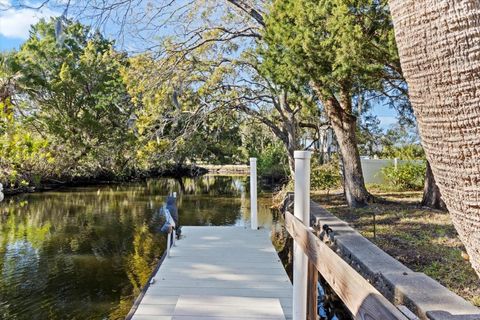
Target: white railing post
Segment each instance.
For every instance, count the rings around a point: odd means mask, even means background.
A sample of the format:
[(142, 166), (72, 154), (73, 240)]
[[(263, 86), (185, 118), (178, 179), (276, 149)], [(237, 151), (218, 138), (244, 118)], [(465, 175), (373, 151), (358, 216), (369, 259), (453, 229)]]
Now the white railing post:
[[(176, 232), (175, 228), (172, 228), (171, 240), (171, 246), (175, 246), (176, 238)], [(170, 244), (167, 240), (167, 245), (169, 245), (168, 250), (168, 257), (170, 257)], [(172, 195), (176, 200), (177, 197), (177, 192), (173, 192)], [(170, 233), (168, 236), (170, 240)]]
[[(310, 161), (311, 155), (310, 151), (294, 151), (295, 164), (294, 185), (294, 215), (304, 223), (308, 229), (310, 222)], [(308, 265), (308, 259), (300, 246), (295, 241), (294, 246), (293, 277), (293, 320), (305, 320), (307, 312), (307, 287)]]
[(257, 160), (256, 158), (250, 158), (250, 197), (251, 203), (250, 201), (251, 217), (251, 228), (255, 230), (259, 229), (258, 228), (257, 213), (257, 168), (256, 164)]

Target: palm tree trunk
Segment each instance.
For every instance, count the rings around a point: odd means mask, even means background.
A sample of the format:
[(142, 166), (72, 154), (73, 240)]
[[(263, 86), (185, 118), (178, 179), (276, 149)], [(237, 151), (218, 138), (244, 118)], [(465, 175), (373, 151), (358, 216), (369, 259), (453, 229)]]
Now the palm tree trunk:
[(408, 84), (410, 97), (418, 122), (423, 145), (433, 173), (456, 228), (471, 258), (471, 263), (480, 277), (480, 76), (480, 2), (476, 0), (389, 0), (403, 73)]

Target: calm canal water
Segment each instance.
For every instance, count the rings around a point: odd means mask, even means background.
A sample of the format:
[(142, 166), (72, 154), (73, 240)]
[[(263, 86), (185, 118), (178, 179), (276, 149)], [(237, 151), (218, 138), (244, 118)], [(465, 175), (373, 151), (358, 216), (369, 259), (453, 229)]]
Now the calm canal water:
[[(163, 203), (167, 194), (176, 190), (179, 196), (178, 202), (181, 225), (249, 225), (249, 206), (248, 177), (218, 176), (204, 176), (197, 179), (158, 179), (122, 185), (95, 186), (17, 196), (0, 203), (0, 319), (122, 319), (128, 312), (136, 296), (147, 279), (166, 246), (165, 237), (155, 234), (150, 224), (152, 215)], [(278, 215), (270, 211), (271, 197), (265, 192), (259, 199), (259, 225), (278, 231), (282, 228), (276, 220)]]

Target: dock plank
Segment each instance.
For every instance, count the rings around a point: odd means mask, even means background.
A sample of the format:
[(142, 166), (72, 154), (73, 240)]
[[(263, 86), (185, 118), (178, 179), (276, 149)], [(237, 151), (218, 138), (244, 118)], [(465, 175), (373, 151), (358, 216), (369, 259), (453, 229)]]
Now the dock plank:
[(291, 319), (292, 285), (272, 244), (267, 230), (253, 230), (242, 227), (183, 227), (182, 233), (184, 237), (171, 249), (171, 257), (165, 260), (159, 269), (133, 317), (136, 320), (162, 319), (175, 320), (219, 320), (223, 319), (238, 320), (247, 320), (263, 319), (278, 320)]
[(278, 299), (268, 299), (270, 298), (255, 299), (244, 297), (237, 297), (211, 296), (207, 298), (204, 296), (180, 296), (179, 300), (174, 311), (174, 320), (183, 317), (192, 317), (192, 316), (208, 318), (216, 318), (218, 317), (231, 319), (233, 317), (253, 319), (257, 318), (260, 319), (285, 320), (284, 314)]

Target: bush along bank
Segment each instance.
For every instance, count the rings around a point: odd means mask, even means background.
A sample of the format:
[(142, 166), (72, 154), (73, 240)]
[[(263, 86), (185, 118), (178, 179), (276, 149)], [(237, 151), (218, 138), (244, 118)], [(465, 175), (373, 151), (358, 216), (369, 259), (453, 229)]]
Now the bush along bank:
[(111, 184), (136, 181), (152, 178), (166, 177), (173, 178), (177, 178), (188, 177), (192, 178), (201, 176), (209, 172), (207, 169), (191, 164), (187, 165), (181, 164), (173, 164), (158, 168), (147, 170), (133, 170), (127, 173), (120, 174), (116, 174), (112, 172), (101, 172), (95, 175), (81, 176), (71, 176), (53, 177), (49, 176), (43, 177), (37, 177), (34, 179), (28, 179), (28, 176), (21, 176), (20, 174), (16, 180), (5, 179), (5, 176), (0, 177), (0, 182), (3, 186), (3, 192), (6, 196), (10, 196), (23, 193), (29, 193), (50, 190), (65, 187), (72, 187), (99, 184)]

